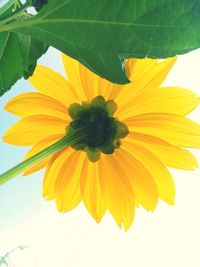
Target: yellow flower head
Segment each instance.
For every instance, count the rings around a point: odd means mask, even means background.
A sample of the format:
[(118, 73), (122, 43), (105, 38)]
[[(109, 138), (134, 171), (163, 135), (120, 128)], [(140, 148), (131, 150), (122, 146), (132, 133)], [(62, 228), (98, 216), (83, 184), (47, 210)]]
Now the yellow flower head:
[(159, 87), (175, 62), (175, 58), (162, 61), (147, 59), (138, 60), (134, 59), (128, 60), (126, 66), (131, 83), (127, 85), (115, 85), (95, 75), (75, 60), (63, 55), (63, 61), (67, 77), (64, 77), (48, 68), (43, 66), (37, 66), (33, 76), (29, 80), (39, 92), (22, 94), (10, 100), (6, 105), (6, 110), (22, 118), (4, 134), (4, 140), (9, 143), (21, 146), (33, 146), (25, 158), (29, 158), (65, 136), (67, 132), (72, 132), (82, 127), (90, 128), (91, 135), (81, 143), (65, 148), (40, 162), (26, 171), (26, 175), (46, 167), (43, 188), (43, 196), (49, 200), (55, 199), (58, 209), (63, 212), (71, 210), (83, 201), (86, 207), (95, 220), (99, 223), (107, 209), (110, 212), (119, 226), (123, 225), (126, 231), (130, 226), (134, 217), (135, 206), (141, 205), (147, 210), (154, 210), (159, 198), (170, 204), (173, 204), (175, 195), (175, 186), (171, 175), (167, 167), (193, 170), (197, 165), (196, 159), (185, 147), (200, 148), (200, 126), (185, 116), (197, 107), (199, 100), (192, 92), (182, 88), (174, 87)]

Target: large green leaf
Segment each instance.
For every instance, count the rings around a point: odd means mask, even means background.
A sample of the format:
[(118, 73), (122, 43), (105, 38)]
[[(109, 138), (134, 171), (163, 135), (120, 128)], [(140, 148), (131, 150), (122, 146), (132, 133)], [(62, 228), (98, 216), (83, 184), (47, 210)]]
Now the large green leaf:
[(124, 84), (129, 82), (128, 78), (127, 77), (124, 64), (126, 58), (122, 57), (118, 56), (120, 55), (102, 53), (91, 51), (84, 49), (76, 47), (72, 45), (65, 48), (64, 52), (66, 53), (70, 56), (76, 59), (77, 59), (91, 70), (100, 76), (119, 84)]
[[(163, 58), (187, 52), (200, 46), (200, 0), (116, 0), (49, 0), (48, 4), (44, 5), (39, 14), (22, 22), (20, 21), (13, 21), (9, 24), (0, 26), (0, 32), (8, 29), (31, 36), (51, 45), (77, 59), (93, 71), (111, 81), (118, 83), (127, 83), (128, 81), (124, 69), (124, 60), (130, 57), (134, 57), (145, 58), (143, 57)], [(33, 0), (34, 3), (42, 7), (46, 0)]]
[(10, 89), (15, 82), (22, 77), (27, 78), (32, 74), (34, 69), (36, 65), (37, 59), (47, 50), (47, 46), (43, 43), (31, 37), (16, 33), (6, 32), (2, 32), (0, 35), (0, 96), (5, 92)]
[[(20, 25), (16, 24), (11, 25), (16, 31), (27, 34), (46, 42), (66, 53), (70, 54), (81, 62), (84, 56), (85, 65), (102, 76), (106, 77), (115, 82), (127, 82), (119, 77), (115, 67), (106, 69), (107, 75), (100, 70), (103, 67), (98, 60), (92, 59), (89, 65), (87, 61), (89, 57), (86, 58), (83, 54), (91, 55), (90, 59), (96, 54), (103, 55), (104, 59), (104, 66), (109, 65), (115, 66), (111, 59), (115, 58), (115, 62), (121, 63), (118, 58), (131, 57), (154, 57), (164, 58), (184, 53), (197, 48), (200, 46), (200, 0), (116, 0), (53, 0), (49, 0), (48, 4), (43, 7), (39, 14)], [(75, 46), (78, 53), (74, 53)], [(121, 77), (125, 76), (121, 73)]]

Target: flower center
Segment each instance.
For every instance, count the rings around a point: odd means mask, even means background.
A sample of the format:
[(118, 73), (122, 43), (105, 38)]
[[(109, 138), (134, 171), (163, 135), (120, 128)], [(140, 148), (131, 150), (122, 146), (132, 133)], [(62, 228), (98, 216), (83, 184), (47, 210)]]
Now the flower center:
[(70, 115), (73, 120), (67, 128), (67, 132), (69, 133), (85, 128), (87, 129), (88, 133), (87, 137), (84, 136), (83, 140), (77, 144), (71, 146), (77, 150), (83, 150), (87, 153), (89, 161), (96, 162), (100, 157), (100, 152), (107, 154), (113, 154), (114, 150), (120, 147), (120, 139), (125, 137), (128, 133), (128, 129), (126, 125), (113, 116), (117, 108), (117, 104), (112, 100), (107, 101), (101, 96), (97, 96), (90, 102), (83, 102), (80, 104), (77, 103), (71, 104), (68, 110)]

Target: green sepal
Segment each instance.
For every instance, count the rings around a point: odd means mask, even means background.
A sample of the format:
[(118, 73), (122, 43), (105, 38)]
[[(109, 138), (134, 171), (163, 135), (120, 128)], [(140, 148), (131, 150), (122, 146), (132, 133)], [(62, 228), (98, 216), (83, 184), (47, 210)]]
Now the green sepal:
[(87, 144), (84, 142), (80, 142), (80, 143), (73, 145), (72, 146), (73, 149), (78, 150), (84, 150), (86, 148)]
[(84, 108), (86, 108), (90, 107), (90, 102), (88, 101), (82, 101), (81, 104)]
[(106, 104), (106, 102), (104, 98), (105, 97), (98, 95), (100, 96), (95, 97), (92, 101), (91, 103), (91, 107), (96, 107), (105, 108)]
[(79, 119), (82, 111), (84, 110), (83, 106), (79, 104), (75, 103), (74, 103), (70, 105), (68, 109), (68, 112), (71, 118), (75, 120)]
[(128, 128), (124, 123), (117, 121), (116, 120), (115, 126), (116, 124), (116, 129), (115, 138), (118, 139), (126, 137), (129, 132)]
[(110, 117), (112, 117), (115, 112), (116, 112), (117, 108), (117, 104), (112, 100), (108, 100), (106, 103), (106, 109)]
[(80, 125), (80, 120), (74, 120), (76, 121), (72, 121), (70, 124), (71, 128), (76, 129), (78, 129)]
[(70, 134), (75, 130), (69, 125), (67, 125), (65, 131), (66, 129), (65, 133), (66, 131), (66, 135), (69, 134)]
[(100, 158), (100, 151), (96, 149), (93, 150), (93, 149), (87, 147), (85, 150), (86, 150), (88, 158), (91, 162), (95, 162), (99, 160)]
[(102, 146), (99, 148), (101, 152), (103, 152), (105, 154), (112, 154), (114, 152), (115, 148), (113, 144), (111, 143), (108, 144), (104, 146)]
[(120, 148), (121, 143), (119, 139), (114, 139), (113, 144), (115, 148), (116, 149)]

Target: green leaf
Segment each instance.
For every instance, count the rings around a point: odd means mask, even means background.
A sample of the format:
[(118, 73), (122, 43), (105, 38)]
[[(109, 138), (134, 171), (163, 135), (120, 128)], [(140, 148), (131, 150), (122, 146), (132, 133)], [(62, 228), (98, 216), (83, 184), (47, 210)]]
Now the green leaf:
[[(120, 79), (115, 67), (112, 68), (117, 61), (118, 66), (121, 62), (118, 58), (133, 57), (142, 58), (146, 57), (159, 58), (164, 58), (187, 52), (200, 47), (200, 0), (116, 0), (53, 0), (49, 0), (48, 4), (43, 7), (39, 14), (21, 24), (8, 25), (17, 31), (23, 33), (30, 35), (53, 46), (62, 51), (71, 55), (81, 62), (85, 61), (85, 65), (102, 76), (106, 77), (115, 82), (126, 83), (122, 69)], [(94, 56), (96, 53), (104, 57), (104, 64), (100, 64), (100, 59), (95, 60)], [(103, 66), (108, 66), (106, 70), (102, 71)], [(76, 46), (77, 54), (73, 51)], [(111, 63), (114, 57), (115, 63)]]
[(14, 83), (19, 79), (23, 77), (27, 79), (33, 72), (36, 65), (37, 59), (47, 50), (47, 46), (43, 43), (31, 37), (20, 34), (8, 32), (2, 32), (0, 35), (0, 96), (8, 90), (9, 90)]
[(129, 83), (129, 81), (127, 77), (124, 64), (125, 60), (125, 58), (121, 57), (118, 55), (112, 54), (108, 54), (91, 51), (84, 49), (78, 48), (74, 46), (69, 46), (63, 51), (66, 53), (70, 56), (78, 60), (92, 71), (100, 76), (109, 80), (116, 83), (121, 84)]

